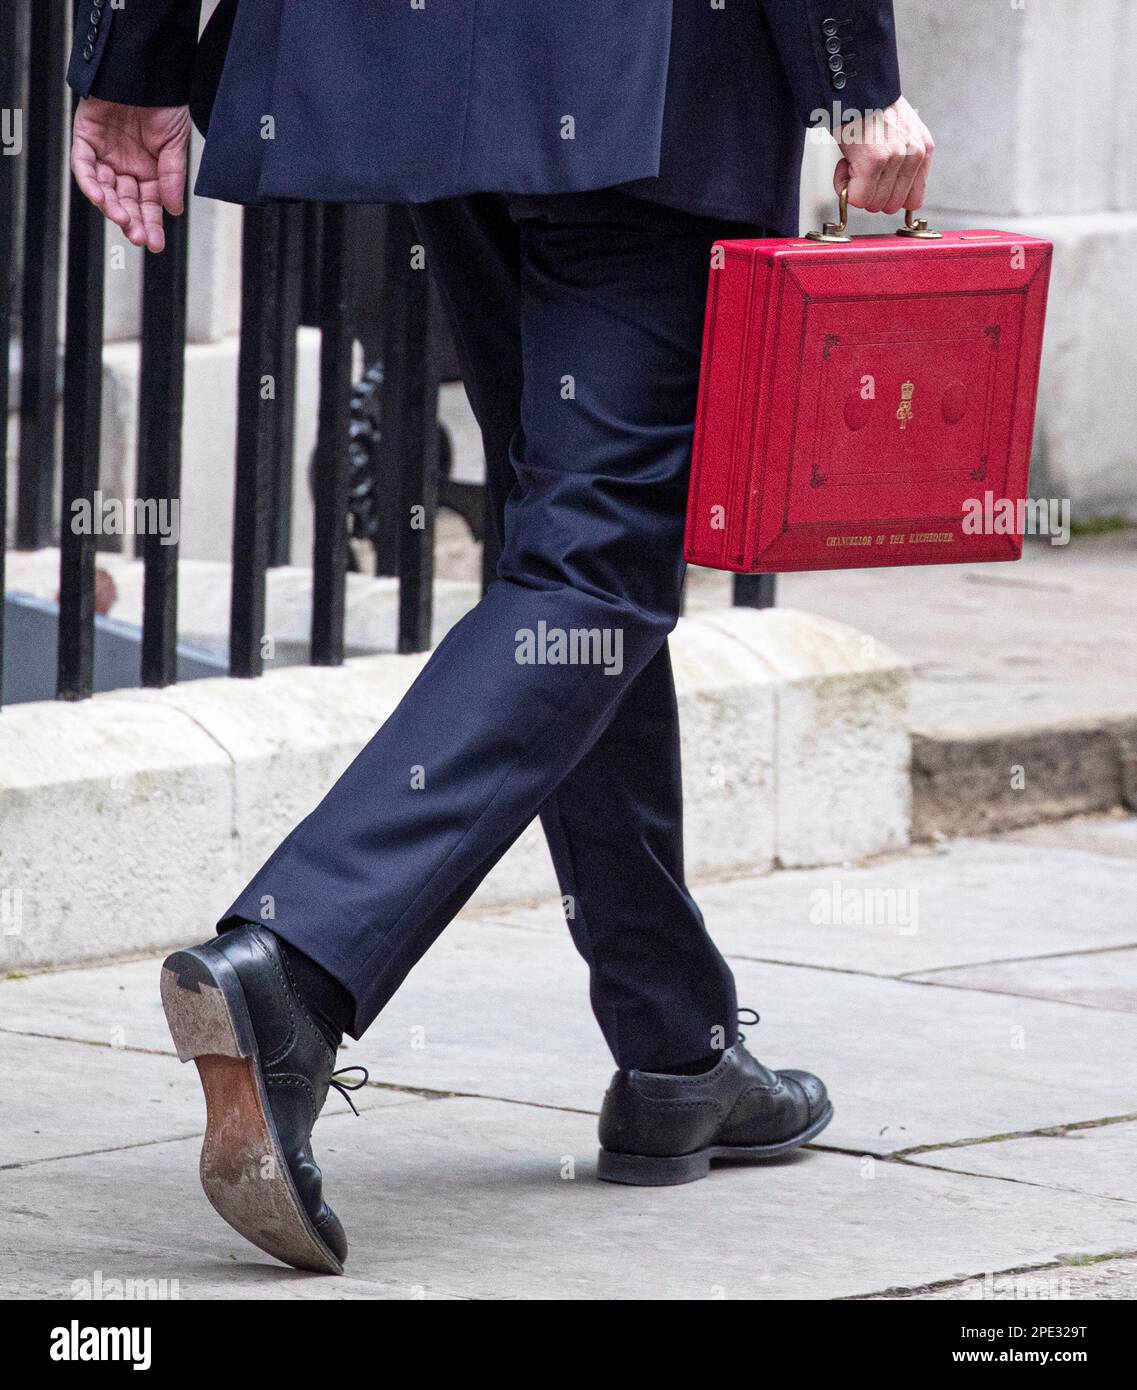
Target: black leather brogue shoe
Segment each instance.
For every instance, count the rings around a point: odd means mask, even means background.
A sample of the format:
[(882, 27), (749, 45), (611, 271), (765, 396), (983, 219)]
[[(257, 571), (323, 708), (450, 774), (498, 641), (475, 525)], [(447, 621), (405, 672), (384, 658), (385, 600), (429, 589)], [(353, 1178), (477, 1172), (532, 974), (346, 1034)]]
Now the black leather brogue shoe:
[(788, 1152), (818, 1135), (832, 1119), (833, 1108), (823, 1083), (811, 1073), (794, 1070), (771, 1072), (752, 1057), (740, 1039), (709, 1072), (693, 1075), (675, 1075), (623, 1069), (616, 1073), (605, 1096), (599, 1124), (600, 1144), (598, 1175), (602, 1180), (639, 1185), (673, 1185), (706, 1177), (714, 1158), (761, 1158)]
[(279, 938), (258, 925), (234, 927), (202, 945), (172, 954), (163, 964), (161, 983), (162, 1003), (180, 1060), (196, 1062), (207, 1104), (207, 1126), (200, 1161), (201, 1181), (209, 1201), (230, 1226), (261, 1249), (295, 1268), (341, 1274), (348, 1247), (342, 1225), (323, 1197), (321, 1172), (312, 1155), (310, 1135), (331, 1086), (345, 1093), (365, 1083), (339, 1081), (333, 1067), (341, 1038), (325, 1023), (321, 1026), (303, 1000)]

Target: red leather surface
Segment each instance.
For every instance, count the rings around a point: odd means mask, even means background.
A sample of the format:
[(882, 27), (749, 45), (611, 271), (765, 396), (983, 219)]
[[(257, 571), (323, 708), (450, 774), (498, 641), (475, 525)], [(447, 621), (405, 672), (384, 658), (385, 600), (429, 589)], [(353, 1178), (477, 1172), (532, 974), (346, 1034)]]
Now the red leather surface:
[(964, 231), (930, 242), (882, 234), (835, 246), (793, 238), (722, 242), (723, 264), (710, 274), (685, 547), (687, 560), (741, 573), (1018, 559), (1022, 534), (968, 534), (964, 503), (990, 495), (989, 510), (1026, 497), (1052, 244), (996, 231)]

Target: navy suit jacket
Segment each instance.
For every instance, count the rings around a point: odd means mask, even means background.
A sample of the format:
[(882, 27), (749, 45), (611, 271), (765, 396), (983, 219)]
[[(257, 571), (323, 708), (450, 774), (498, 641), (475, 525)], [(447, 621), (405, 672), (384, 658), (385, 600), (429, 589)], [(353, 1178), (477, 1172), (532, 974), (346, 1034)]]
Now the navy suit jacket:
[(799, 171), (805, 128), (833, 114), (883, 109), (900, 95), (892, 0), (223, 0), (197, 45), (201, 0), (129, 0), (118, 10), (107, 0), (83, 0), (68, 72), (68, 83), (81, 94), (137, 105), (178, 105), (193, 99), (194, 118), (209, 131), (194, 191), (239, 204), (302, 198), (338, 202), (422, 202), (472, 192), (551, 193), (615, 186), (690, 211), (757, 223), (796, 236)]

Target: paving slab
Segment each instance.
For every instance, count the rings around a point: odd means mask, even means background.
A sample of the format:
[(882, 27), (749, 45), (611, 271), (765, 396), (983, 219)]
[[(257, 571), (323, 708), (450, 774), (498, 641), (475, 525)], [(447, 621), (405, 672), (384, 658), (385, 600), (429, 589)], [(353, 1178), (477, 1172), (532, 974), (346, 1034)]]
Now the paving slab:
[(159, 995), (161, 957), (119, 964), (86, 967), (0, 979), (0, 1030), (50, 1037), (85, 1040), (134, 1050), (174, 1053)]
[(1137, 1013), (1137, 949), (1107, 950), (1089, 954), (1068, 955), (934, 971), (910, 977), (915, 980), (955, 988), (963, 988), (1062, 1001), (1094, 1008)]
[[(1128, 1114), (1137, 1110), (1130, 1060), (1137, 1049), (1137, 1018), (1129, 1014), (1088, 1010), (1076, 1006), (820, 970), (735, 960), (740, 1001), (762, 1011), (762, 1025), (748, 1033), (755, 1053), (772, 1066), (804, 1066), (824, 1076), (835, 1099), (836, 1118), (825, 1134), (825, 1145), (882, 1155), (906, 1148)], [(598, 1110), (611, 1068), (587, 1010), (584, 982), (565, 943), (530, 963), (511, 947), (508, 972), (502, 968), (504, 946), (490, 925), (469, 924), (454, 929), (419, 966), (351, 1056), (370, 1067), (373, 1078), (404, 1086), (498, 1097), (585, 1110)], [(557, 954), (564, 970), (548, 965)]]
[[(205, 1108), (195, 1066), (178, 1064), (174, 1057), (135, 1052), (122, 1048), (0, 1032), (0, 1168), (24, 1165), (97, 1150), (117, 1150), (200, 1134), (204, 1130)], [(408, 1103), (415, 1097), (370, 1086), (356, 1098), (359, 1108)], [(349, 1110), (346, 1102), (334, 1092), (328, 1104), (332, 1111)]]
[[(768, 876), (697, 885), (695, 893), (714, 938), (726, 954), (893, 976), (988, 961), (1137, 944), (1137, 862), (1083, 851), (999, 841), (966, 840), (860, 867), (781, 871)], [(501, 915), (499, 920), (564, 932), (557, 903)]]
[(196, 1183), (196, 1144), (183, 1142), (73, 1159), (0, 1176), (0, 1205), (22, 1211), (0, 1281), (0, 1292), (66, 1296), (76, 1278), (178, 1277), (181, 1297), (329, 1297), (455, 1295), (494, 1299), (747, 1298), (832, 1298), (910, 1287), (1069, 1256), (1103, 1253), (1137, 1245), (1137, 1206), (836, 1154), (806, 1152), (778, 1163), (716, 1169), (707, 1181), (669, 1189), (628, 1188), (594, 1181), (594, 1134), (588, 1116), (479, 1100), (440, 1100), (329, 1119), (317, 1131), (331, 1198), (344, 1219), (352, 1245), (348, 1280), (317, 1280), (279, 1268), (231, 1235), (209, 1209)]
[(835, 1098), (836, 1118), (824, 1136), (826, 1144), (885, 1154), (930, 1143), (1028, 1131), (1060, 1124), (1133, 1114), (1137, 1108), (1131, 1061), (1137, 1046), (1137, 1018), (1130, 1014), (1088, 1010), (1073, 1005), (779, 966), (754, 966), (738, 962), (740, 998), (766, 1005), (754, 1040), (759, 1056), (776, 1066), (801, 1065), (820, 1072)]
[(1033, 1269), (1001, 1272), (936, 1288), (927, 1288), (911, 1292), (876, 1295), (864, 1301), (953, 1301), (976, 1300), (1132, 1300), (1137, 1299), (1137, 1257), (1102, 1260), (1079, 1266), (1060, 1265)]
[[(814, 968), (734, 959), (740, 1002), (760, 1009), (763, 1023), (749, 1035), (755, 1053), (772, 1066), (804, 1066), (824, 1076), (835, 1098), (836, 1118), (825, 1134), (826, 1145), (875, 1154), (1131, 1114), (1137, 1111), (1131, 1061), (1137, 1045), (1137, 1016), (1061, 1003)], [(614, 1066), (588, 1009), (586, 971), (566, 934), (468, 919), (455, 922), (420, 963), (365, 1037), (346, 1048), (341, 1063), (367, 1065), (373, 1082), (408, 1089), (491, 1097), (590, 1112), (597, 1111)], [(91, 1027), (102, 1038), (106, 1015), (93, 1012)], [(70, 1026), (78, 1032), (85, 1026), (72, 1003)], [(152, 964), (136, 981), (151, 990)], [(192, 1072), (186, 1067), (185, 1088), (192, 1090)], [(32, 980), (6, 983), (6, 992)]]
[(565, 930), (549, 933), (468, 919), (454, 922), (414, 970), (369, 1031), (345, 1054), (368, 1067), (374, 1080), (413, 1088), (501, 1098), (596, 1112), (615, 1067), (588, 1005), (588, 971)]
[(908, 1162), (965, 1173), (995, 1177), (1017, 1182), (1137, 1203), (1137, 1122), (1124, 1122), (1071, 1130), (1055, 1135), (1042, 1135), (930, 1151), (909, 1157)]
[(182, 1084), (167, 1059), (80, 1043), (67, 1043), (0, 1033), (0, 1166), (18, 1165), (100, 1149), (117, 1149), (200, 1133), (204, 1126), (204, 1104)]
[(1112, 855), (1137, 860), (1137, 816), (1120, 815), (1088, 817), (1030, 827), (1009, 833), (1004, 837), (1007, 841), (1020, 844), (1065, 849), (1081, 849), (1097, 854)]

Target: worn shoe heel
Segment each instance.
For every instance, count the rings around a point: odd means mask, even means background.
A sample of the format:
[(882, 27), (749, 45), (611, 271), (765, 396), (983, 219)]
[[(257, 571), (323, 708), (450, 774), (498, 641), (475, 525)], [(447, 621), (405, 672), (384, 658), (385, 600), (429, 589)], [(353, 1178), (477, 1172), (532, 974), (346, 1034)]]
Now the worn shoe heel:
[(687, 1183), (706, 1177), (710, 1169), (710, 1150), (702, 1150), (679, 1156), (658, 1156), (629, 1154), (613, 1152), (600, 1148), (598, 1160), (598, 1176), (601, 1180), (632, 1185), (661, 1186)]
[(257, 1066), (257, 1046), (245, 996), (235, 970), (224, 957), (191, 949), (174, 953), (163, 962), (160, 997), (180, 1061), (195, 1061), (206, 1101), (207, 1121), (199, 1168), (202, 1186), (211, 1205), (233, 1229), (270, 1255), (294, 1267), (320, 1273), (342, 1273), (343, 1265), (311, 1224), (292, 1183)]
[(255, 1055), (256, 1044), (245, 998), (235, 972), (223, 956), (208, 959), (193, 949), (173, 953), (163, 963), (161, 978), (161, 997), (168, 1024), (180, 1061), (184, 1062), (206, 1056), (245, 1058)]

